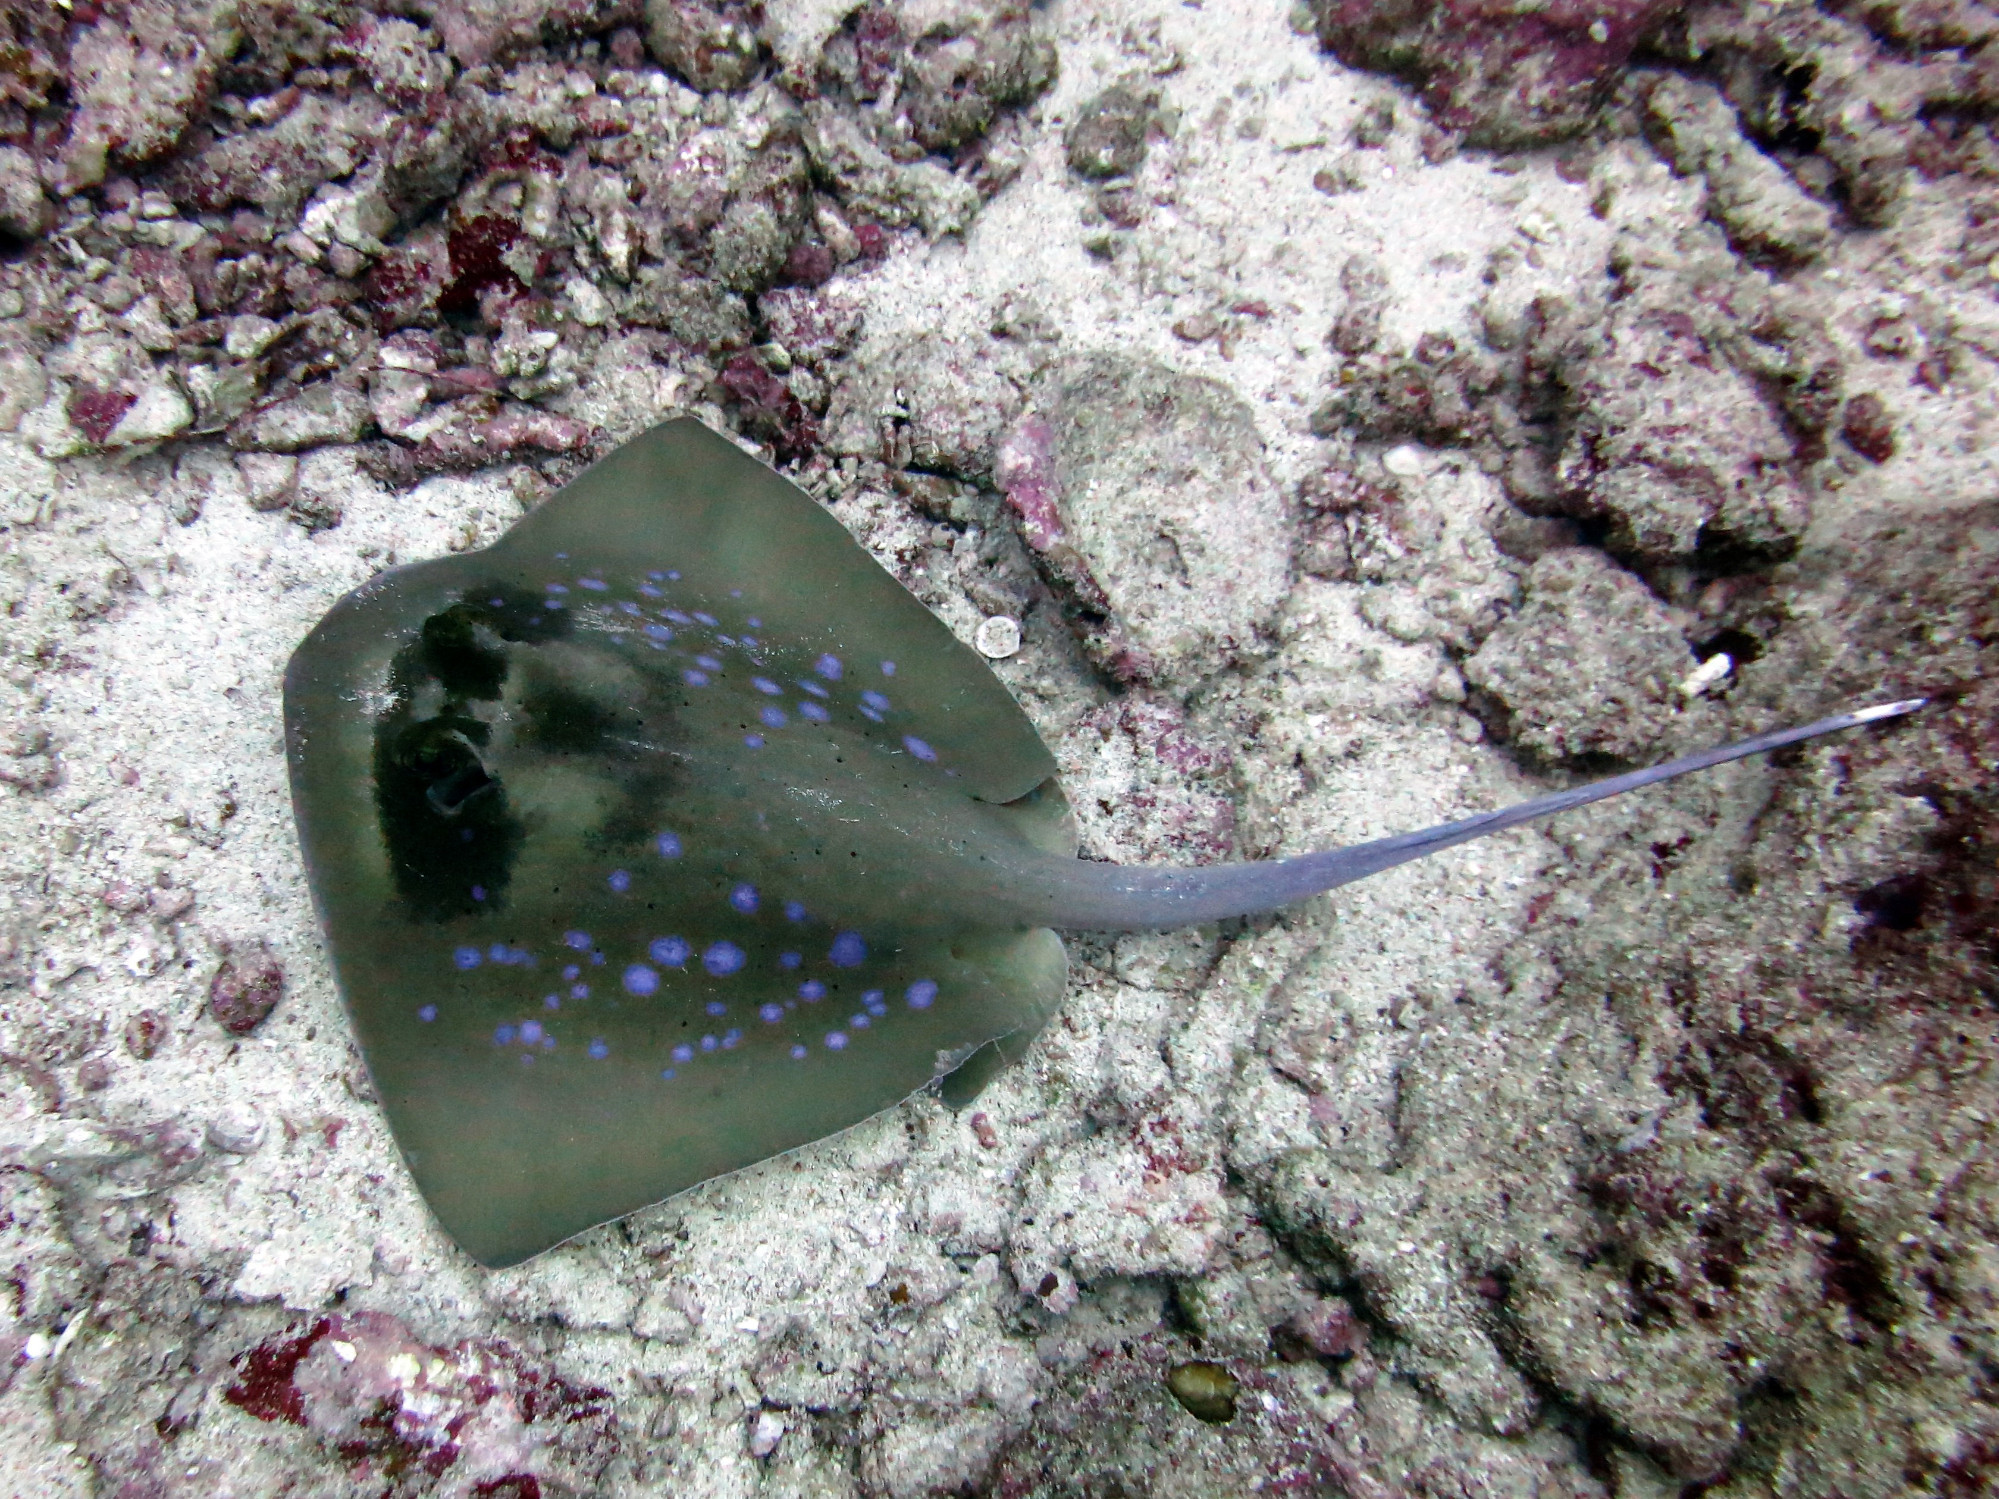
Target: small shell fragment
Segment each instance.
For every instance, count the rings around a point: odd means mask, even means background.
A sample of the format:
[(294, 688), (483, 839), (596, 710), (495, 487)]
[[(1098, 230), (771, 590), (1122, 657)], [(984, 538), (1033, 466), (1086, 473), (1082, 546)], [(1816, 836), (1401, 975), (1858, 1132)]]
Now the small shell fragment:
[(766, 1410), (758, 1413), (751, 1425), (748, 1440), (748, 1448), (752, 1456), (760, 1459), (769, 1457), (776, 1449), (785, 1432), (784, 1422), (776, 1413)]
[(1679, 693), (1690, 699), (1700, 696), (1727, 678), (1732, 670), (1732, 659), (1726, 652), (1718, 652), (1704, 660), (1679, 684)]
[(1380, 460), (1384, 470), (1397, 477), (1414, 477), (1423, 471), (1423, 457), (1415, 445), (1403, 444), (1392, 448), (1383, 453)]
[(1167, 1373), (1166, 1382), (1175, 1399), (1191, 1414), (1208, 1424), (1224, 1424), (1234, 1419), (1239, 1382), (1223, 1365), (1206, 1361), (1189, 1361), (1175, 1366)]
[(975, 633), (974, 644), (981, 654), (991, 659), (1004, 659), (1015, 655), (1021, 647), (1021, 630), (1018, 622), (1009, 616), (996, 615), (983, 620)]

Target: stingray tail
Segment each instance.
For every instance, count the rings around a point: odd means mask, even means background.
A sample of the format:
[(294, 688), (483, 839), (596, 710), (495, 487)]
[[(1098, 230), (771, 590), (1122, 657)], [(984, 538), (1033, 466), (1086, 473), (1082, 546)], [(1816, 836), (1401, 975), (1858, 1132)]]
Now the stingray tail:
[(1919, 697), (1860, 709), (1675, 759), (1656, 766), (1559, 791), (1492, 812), (1362, 844), (1280, 860), (1189, 868), (1129, 866), (1075, 862), (1050, 887), (1051, 910), (1040, 915), (1047, 924), (1071, 930), (1156, 930), (1271, 911), (1433, 853), (1540, 818), (1633, 791), (1683, 775), (1825, 735), (1907, 715), (1926, 704)]

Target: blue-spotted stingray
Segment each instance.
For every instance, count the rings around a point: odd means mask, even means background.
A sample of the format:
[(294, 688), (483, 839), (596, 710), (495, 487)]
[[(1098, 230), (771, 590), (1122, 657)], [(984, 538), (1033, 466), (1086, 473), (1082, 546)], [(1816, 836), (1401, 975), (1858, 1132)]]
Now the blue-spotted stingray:
[(409, 1171), (445, 1230), (479, 1262), (504, 1266), (684, 1189), (847, 1128), (933, 1084), (959, 1104), (1028, 1043), (1063, 998), (1067, 959), (1055, 930), (1154, 930), (1271, 910), (1455, 844), (1686, 772), (1912, 710), (1910, 701), (1857, 711), (1406, 836), (1280, 861), (1181, 869), (1083, 862), (1052, 756), (994, 674), (803, 492), (693, 419), (658, 425), (597, 464), (484, 550), (388, 571), (339, 601), (292, 656), (284, 687), (291, 784), (302, 846), (341, 992)]

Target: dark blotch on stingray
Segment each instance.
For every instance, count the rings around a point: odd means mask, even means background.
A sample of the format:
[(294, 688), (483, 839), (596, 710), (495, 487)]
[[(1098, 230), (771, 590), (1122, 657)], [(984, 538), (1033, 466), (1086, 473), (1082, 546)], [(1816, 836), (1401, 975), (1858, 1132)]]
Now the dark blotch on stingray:
[(1291, 860), (1193, 869), (1119, 867), (1081, 861), (1051, 755), (995, 676), (808, 496), (696, 422), (658, 426), (602, 461), (484, 551), (386, 572), (337, 603), (292, 657), (284, 702), (293, 794), (308, 871), (351, 1019), (410, 1171), (444, 1227), (479, 1261), (505, 1265), (708, 1179), (847, 1128), (934, 1082), (955, 1106), (1021, 1052), (1062, 998), (1067, 960), (1053, 928), (1147, 930), (1267, 910), (1503, 827), (1781, 744), (1911, 710), (1909, 702), (1842, 716), (1423, 832)]

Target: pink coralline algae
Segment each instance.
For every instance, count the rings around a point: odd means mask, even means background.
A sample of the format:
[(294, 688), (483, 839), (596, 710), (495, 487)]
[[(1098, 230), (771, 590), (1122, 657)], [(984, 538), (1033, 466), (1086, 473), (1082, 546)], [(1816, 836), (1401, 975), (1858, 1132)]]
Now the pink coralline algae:
[(504, 1341), (468, 1342), (437, 1349), (417, 1341), (402, 1323), (384, 1313), (324, 1316), (250, 1348), (233, 1360), (236, 1376), (222, 1398), (259, 1421), (289, 1423), (309, 1430), (353, 1465), (356, 1478), (389, 1479), (391, 1493), (403, 1491), (397, 1479), (423, 1490), (449, 1471), (472, 1494), (540, 1495), (548, 1483), (563, 1491), (589, 1491), (618, 1448), (610, 1393), (573, 1384), (528, 1360)]
[(1001, 441), (994, 468), (995, 482), (1021, 520), (1022, 536), (1034, 551), (1046, 553), (1066, 539), (1058, 504), (1058, 483), (1054, 469), (1054, 434), (1048, 423), (1037, 415), (1024, 418)]

